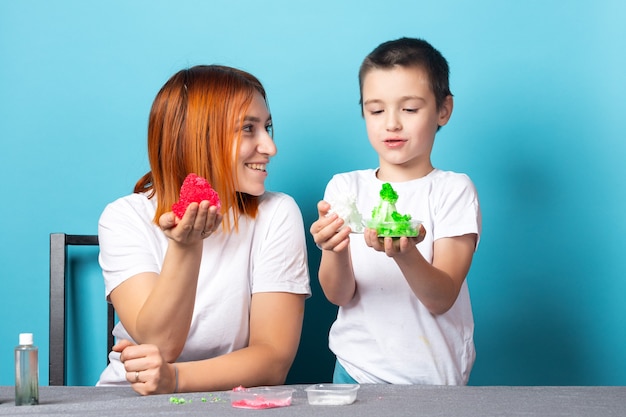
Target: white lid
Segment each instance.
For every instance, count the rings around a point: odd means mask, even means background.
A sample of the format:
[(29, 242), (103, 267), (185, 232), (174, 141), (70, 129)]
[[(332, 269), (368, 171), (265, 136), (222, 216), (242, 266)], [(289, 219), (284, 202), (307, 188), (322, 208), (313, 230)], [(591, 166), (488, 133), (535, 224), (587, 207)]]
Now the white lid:
[(19, 345), (33, 345), (33, 334), (31, 333), (20, 333), (19, 336)]

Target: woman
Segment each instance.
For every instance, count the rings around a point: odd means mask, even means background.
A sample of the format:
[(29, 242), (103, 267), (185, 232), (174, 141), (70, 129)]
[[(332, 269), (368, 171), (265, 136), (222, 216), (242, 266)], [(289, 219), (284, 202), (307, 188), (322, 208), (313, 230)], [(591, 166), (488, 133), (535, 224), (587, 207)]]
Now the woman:
[[(303, 222), (300, 211), (293, 198), (281, 193), (265, 192), (266, 166), (277, 151), (272, 136), (272, 123), (263, 86), (254, 76), (233, 68), (213, 65), (193, 67), (179, 72), (170, 78), (157, 95), (150, 114), (148, 133), (148, 153), (151, 170), (136, 184), (134, 193), (107, 205), (99, 221), (100, 255), (108, 299), (113, 303), (120, 321), (113, 332), (118, 341), (109, 356), (111, 362), (101, 375), (98, 385), (130, 384), (140, 394), (227, 390), (239, 385), (252, 386), (282, 384), (294, 359), (300, 339), (305, 299), (310, 293)], [(182, 218), (177, 218), (171, 208), (178, 198), (181, 185), (190, 172), (207, 179), (220, 196), (221, 208), (210, 206), (208, 201), (190, 204)]]

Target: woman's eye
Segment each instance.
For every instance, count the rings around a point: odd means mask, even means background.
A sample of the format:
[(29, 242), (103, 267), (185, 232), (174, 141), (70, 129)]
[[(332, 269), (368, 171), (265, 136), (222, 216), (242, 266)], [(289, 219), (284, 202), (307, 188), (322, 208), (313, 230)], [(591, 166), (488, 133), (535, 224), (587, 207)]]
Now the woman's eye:
[(265, 128), (268, 134), (272, 137), (273, 137), (273, 124), (269, 124), (265, 126)]
[(251, 124), (247, 125), (245, 125), (242, 127), (242, 131), (249, 133), (251, 133), (253, 130), (253, 125)]

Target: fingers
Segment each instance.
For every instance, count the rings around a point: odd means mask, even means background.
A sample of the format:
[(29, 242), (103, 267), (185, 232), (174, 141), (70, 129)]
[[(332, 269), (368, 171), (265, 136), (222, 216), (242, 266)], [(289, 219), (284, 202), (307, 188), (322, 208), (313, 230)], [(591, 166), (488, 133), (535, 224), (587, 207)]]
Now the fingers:
[(367, 245), (377, 251), (384, 252), (387, 256), (392, 257), (402, 254), (414, 249), (418, 243), (420, 243), (425, 237), (426, 232), (422, 225), (418, 237), (398, 237), (400, 238), (382, 237), (378, 237), (376, 230), (370, 229), (366, 229), (364, 233), (364, 238)]
[(127, 348), (128, 347), (134, 345), (134, 343), (129, 340), (125, 339), (120, 339), (112, 348), (112, 350), (116, 352), (121, 352)]
[(320, 218), (312, 224), (310, 231), (317, 246), (324, 250), (333, 250), (337, 252), (342, 251), (349, 244), (349, 235), (352, 230), (348, 227), (344, 227), (344, 221), (334, 213), (323, 215), (325, 209), (320, 209)]
[(330, 204), (323, 200), (320, 200), (317, 205), (318, 213), (320, 218), (325, 217), (328, 213), (331, 207)]
[(176, 226), (177, 222), (175, 221), (177, 220), (175, 214), (172, 212), (167, 212), (162, 215), (159, 219), (159, 225), (162, 230), (168, 230)]
[[(189, 237), (199, 237), (204, 238), (206, 233), (207, 221), (209, 214), (209, 205), (208, 201), (203, 201), (199, 203), (191, 203), (186, 210), (184, 215), (179, 224)], [(215, 213), (215, 209), (214, 207), (213, 216)]]
[(406, 250), (408, 238), (404, 237), (399, 238), (385, 237), (378, 237), (377, 235), (370, 238), (371, 244), (370, 246), (376, 250), (381, 252), (385, 252), (386, 256), (393, 257), (402, 252), (402, 247)]
[(193, 224), (193, 231), (195, 232), (199, 231), (201, 237), (205, 238), (211, 235), (220, 225), (223, 217), (218, 211), (217, 207), (213, 206), (210, 206), (208, 201), (202, 201), (198, 207), (198, 211)]
[(209, 235), (216, 231), (222, 224), (223, 216), (219, 211), (217, 207), (211, 206), (209, 209), (209, 215), (206, 222), (204, 232), (205, 230), (205, 236)]
[(423, 240), (424, 236), (418, 236), (416, 237), (410, 237), (390, 238), (388, 237), (384, 239), (384, 251), (389, 257), (393, 257), (397, 255), (404, 254), (416, 249), (417, 244)]
[[(346, 237), (342, 238), (342, 236), (338, 234), (335, 236), (338, 241), (338, 243), (330, 242), (333, 251), (338, 253), (342, 251), (348, 247), (350, 240), (349, 236), (349, 232), (350, 231), (346, 232)], [(345, 230), (342, 230), (342, 235), (344, 231)]]
[[(132, 383), (137, 383), (141, 382), (140, 377), (140, 371), (134, 371), (134, 373), (132, 372), (127, 372), (127, 380)], [(130, 377), (129, 375), (134, 375), (134, 377)]]
[(160, 370), (165, 363), (158, 349), (155, 345), (135, 345), (127, 346), (122, 352), (120, 356), (120, 360), (124, 365), (126, 380), (130, 383), (134, 390), (142, 394), (146, 394), (154, 391), (156, 385), (158, 385)]
[(416, 244), (421, 242), (425, 239), (426, 235), (426, 230), (422, 223), (421, 225), (420, 223), (420, 230), (417, 239)]
[(377, 240), (377, 237), (372, 233), (375, 233), (375, 230), (369, 228), (365, 228), (363, 235), (367, 246), (372, 247), (373, 247), (374, 243), (373, 240)]
[(350, 240), (350, 228), (346, 227), (332, 234), (330, 238), (326, 240), (319, 244), (319, 247), (323, 250), (331, 250), (338, 253), (342, 251), (348, 247)]
[(188, 206), (182, 219), (178, 219), (172, 212), (166, 213), (159, 219), (159, 225), (169, 238), (183, 244), (198, 242), (214, 233), (221, 224), (223, 216), (215, 206), (211, 206), (209, 202), (205, 200), (199, 203), (192, 203)]
[(122, 347), (120, 357), (120, 361), (125, 364), (130, 361), (145, 357), (149, 351), (145, 348), (152, 345), (138, 345), (131, 342), (127, 340), (122, 340), (114, 346), (114, 351), (118, 347)]

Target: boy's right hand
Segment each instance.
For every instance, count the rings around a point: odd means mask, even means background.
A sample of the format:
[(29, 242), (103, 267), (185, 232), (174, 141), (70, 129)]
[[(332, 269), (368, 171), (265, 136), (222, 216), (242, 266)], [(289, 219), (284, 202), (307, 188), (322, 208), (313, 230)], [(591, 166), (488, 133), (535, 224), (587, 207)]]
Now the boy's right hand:
[(310, 232), (316, 244), (320, 249), (338, 252), (345, 250), (349, 245), (349, 236), (352, 230), (348, 227), (344, 227), (344, 220), (339, 217), (336, 213), (329, 213), (331, 205), (322, 199), (317, 206), (319, 218), (311, 225)]

